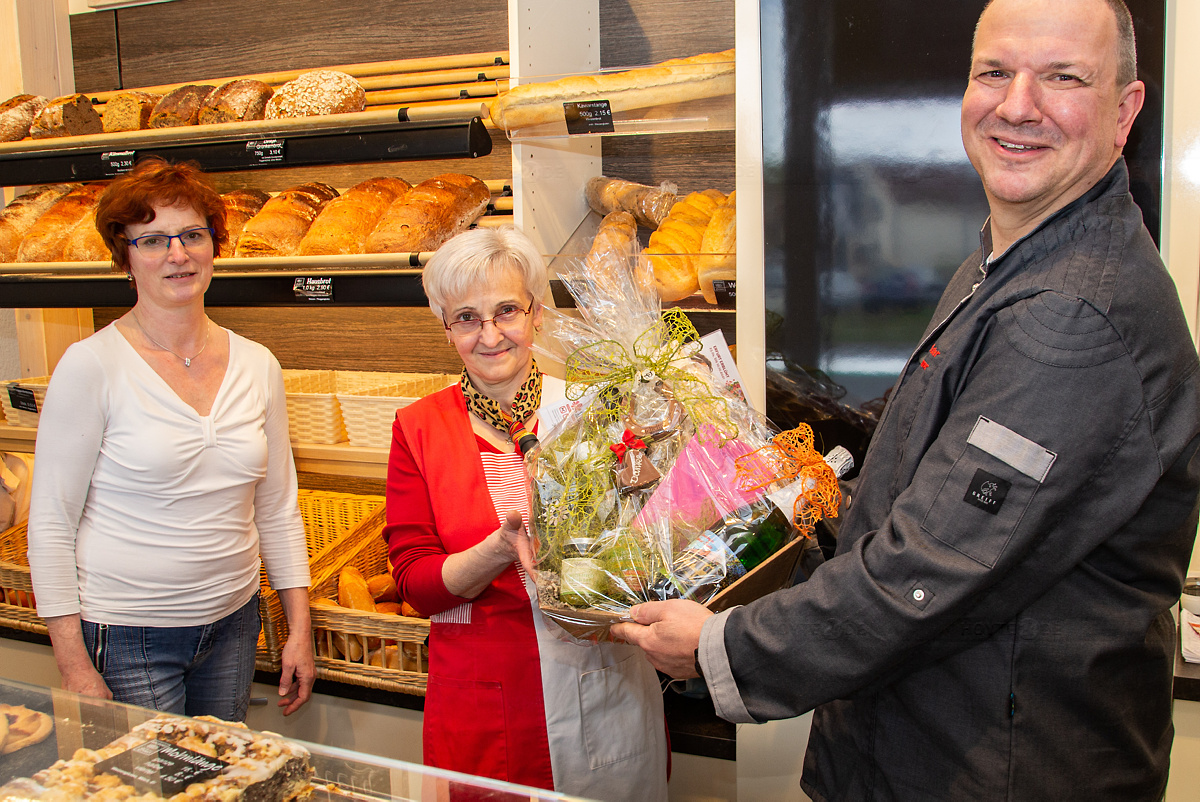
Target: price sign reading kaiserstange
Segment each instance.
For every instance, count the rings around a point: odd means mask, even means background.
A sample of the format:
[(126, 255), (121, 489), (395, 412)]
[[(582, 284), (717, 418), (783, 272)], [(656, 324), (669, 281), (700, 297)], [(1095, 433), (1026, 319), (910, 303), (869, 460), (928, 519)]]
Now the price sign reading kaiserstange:
[(615, 131), (610, 104), (608, 100), (596, 100), (594, 101), (564, 102), (563, 105), (568, 133), (572, 135), (585, 134), (610, 133)]

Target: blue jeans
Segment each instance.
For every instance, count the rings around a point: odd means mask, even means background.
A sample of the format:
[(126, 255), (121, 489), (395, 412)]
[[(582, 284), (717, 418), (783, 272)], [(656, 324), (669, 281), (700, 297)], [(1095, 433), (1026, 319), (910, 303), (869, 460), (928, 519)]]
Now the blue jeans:
[(255, 654), (261, 623), (259, 612), (259, 596), (257, 592), (246, 605), (222, 619), (207, 625), (179, 627), (140, 627), (82, 622), (83, 636), (89, 655), (117, 701), (162, 711), (191, 716), (210, 715), (229, 721), (243, 721), (246, 715), (255, 665)]

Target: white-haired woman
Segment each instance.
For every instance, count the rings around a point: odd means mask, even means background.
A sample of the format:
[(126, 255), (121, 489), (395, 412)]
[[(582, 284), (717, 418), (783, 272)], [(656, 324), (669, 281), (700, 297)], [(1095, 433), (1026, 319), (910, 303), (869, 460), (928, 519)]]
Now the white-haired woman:
[(545, 262), (533, 243), (517, 228), (507, 227), (466, 231), (441, 247), (425, 268), (423, 281), (430, 305), (464, 364), (461, 382), (398, 411), (388, 467), (386, 537), (401, 597), (431, 619), (429, 680), (425, 708), (423, 746), (425, 764), (603, 800), (665, 800), (668, 756), (661, 695), (656, 674), (639, 649), (626, 644), (582, 644), (559, 639), (541, 617), (529, 571), (533, 561), (526, 525), (529, 513), (521, 445), (537, 433), (539, 408), (563, 399), (563, 383), (538, 371), (531, 348), (543, 317), (540, 300), (549, 290)]

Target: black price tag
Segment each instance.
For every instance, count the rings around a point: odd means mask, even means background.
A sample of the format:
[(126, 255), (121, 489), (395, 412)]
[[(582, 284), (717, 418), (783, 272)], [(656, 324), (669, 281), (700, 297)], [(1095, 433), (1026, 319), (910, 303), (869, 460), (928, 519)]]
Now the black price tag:
[(169, 797), (182, 792), (191, 784), (202, 782), (219, 774), (228, 766), (223, 762), (208, 756), (158, 740), (143, 743), (95, 765), (95, 775), (110, 774), (120, 778), (123, 783), (136, 789), (138, 793)]
[(132, 150), (127, 151), (101, 152), (100, 157), (103, 174), (107, 177), (114, 177), (129, 171), (133, 168), (136, 152)]
[(285, 140), (281, 139), (247, 140), (246, 150), (251, 166), (284, 162)]
[(8, 387), (8, 393), (10, 402), (14, 409), (35, 413), (39, 412), (35, 394), (31, 389), (18, 386), (11, 383)]
[(610, 104), (608, 100), (596, 100), (594, 101), (570, 102), (563, 102), (564, 111), (568, 133), (572, 135), (583, 134), (611, 133), (615, 131)]
[(726, 279), (724, 280), (713, 280), (713, 287), (714, 294), (717, 300), (718, 304), (724, 304), (735, 303), (736, 295), (736, 280), (732, 279)]
[(293, 291), (297, 297), (313, 301), (333, 301), (333, 279), (329, 277), (295, 277), (293, 284)]

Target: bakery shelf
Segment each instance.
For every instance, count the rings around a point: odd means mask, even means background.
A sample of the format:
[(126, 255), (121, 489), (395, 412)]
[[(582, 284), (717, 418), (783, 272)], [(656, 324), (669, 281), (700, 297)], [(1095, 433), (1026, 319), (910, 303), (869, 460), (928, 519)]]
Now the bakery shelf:
[(491, 153), (492, 137), (479, 117), (462, 118), (463, 111), (454, 112), (460, 119), (402, 123), (396, 110), (382, 110), (343, 115), (185, 127), (0, 143), (0, 186), (11, 186), (63, 181), (107, 180), (129, 169), (137, 158), (154, 154), (173, 161), (196, 160), (209, 172), (337, 164), (481, 157)]

